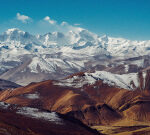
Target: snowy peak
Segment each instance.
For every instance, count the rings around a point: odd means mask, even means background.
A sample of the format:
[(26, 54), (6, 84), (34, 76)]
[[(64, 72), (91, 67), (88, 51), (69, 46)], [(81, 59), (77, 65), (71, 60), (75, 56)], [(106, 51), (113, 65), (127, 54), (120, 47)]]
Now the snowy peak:
[(34, 43), (38, 43), (39, 42), (35, 36), (30, 34), (30, 33), (22, 31), (17, 28), (11, 28), (13, 29), (9, 29), (6, 31), (1, 35), (0, 36), (0, 41), (5, 42), (15, 42), (13, 41), (17, 42), (15, 41), (22, 43), (20, 44)]
[[(53, 79), (57, 76), (62, 78), (73, 73), (83, 71), (98, 71), (104, 70), (109, 72), (121, 74), (130, 73), (135, 73), (149, 66), (150, 66), (150, 60), (149, 62), (150, 54), (150, 41), (131, 41), (126, 39), (120, 38), (116, 38), (110, 37), (105, 35), (101, 37), (85, 29), (80, 28), (71, 30), (67, 32), (54, 32), (48, 33), (44, 35), (39, 35), (35, 36), (27, 32), (22, 31), (16, 28), (11, 28), (13, 29), (9, 29), (0, 36), (0, 71), (2, 79), (14, 78), (16, 77), (10, 77), (9, 73), (3, 74), (8, 71), (12, 73), (11, 69), (21, 65), (26, 68), (20, 70), (18, 74), (23, 73), (30, 75), (28, 72), (38, 75), (39, 73), (43, 73), (42, 81), (46, 74), (52, 74), (47, 76), (53, 76), (53, 78), (47, 78), (49, 79)], [(14, 81), (13, 79), (9, 81)], [(23, 65), (21, 64), (26, 63)]]
[(101, 71), (96, 71), (92, 73), (84, 72), (86, 73), (81, 73), (71, 76), (66, 79), (60, 80), (60, 81), (55, 83), (55, 85), (65, 86), (77, 88), (82, 88), (87, 85), (92, 85), (96, 84), (96, 82), (100, 80), (105, 84), (111, 87), (124, 88), (122, 89), (133, 90), (137, 90), (144, 91), (146, 90), (150, 91), (150, 86), (149, 82), (150, 78), (150, 70), (146, 70), (148, 71), (144, 71), (136, 73), (122, 74), (122, 75), (110, 73), (111, 72)]
[(96, 40), (98, 37), (97, 35), (93, 33), (88, 31), (89, 30), (83, 30), (78, 34), (80, 35), (82, 39), (90, 41)]
[(9, 35), (13, 33), (23, 33), (24, 34), (26, 32), (19, 30), (21, 29), (15, 28), (10, 28), (12, 29), (8, 29), (8, 30), (4, 32), (5, 34)]
[(85, 29), (80, 28), (71, 30), (72, 31), (64, 32), (65, 33), (60, 32), (56, 32), (48, 33), (44, 35), (41, 35), (35, 36), (27, 32), (22, 31), (16, 28), (11, 28), (13, 29), (9, 29), (1, 35), (0, 36), (0, 41), (5, 42), (11, 42), (11, 43), (15, 41), (19, 42), (24, 45), (27, 44), (31, 43), (32, 44), (37, 44), (41, 46), (50, 47), (63, 47), (65, 46), (74, 47), (74, 49), (82, 49), (88, 47), (98, 46), (104, 49), (112, 55), (112, 56), (117, 57), (117, 56), (122, 57), (133, 57), (133, 55), (136, 56), (148, 55), (150, 52), (150, 47), (149, 49), (150, 41), (133, 41), (122, 38), (116, 38), (110, 37), (106, 35), (99, 37), (98, 35), (91, 32)]
[(109, 37), (106, 35), (103, 36), (99, 38), (101, 42), (103, 42), (107, 43), (109, 41)]
[(133, 90), (139, 88), (140, 84), (139, 81), (139, 77), (138, 73), (122, 74), (123, 75), (114, 74), (109, 72), (103, 71), (96, 71), (93, 73), (85, 73), (82, 75), (76, 75), (72, 77), (65, 80), (60, 81), (59, 83), (56, 83), (56, 85), (66, 86), (71, 87), (80, 88), (84, 86), (85, 85), (92, 85), (96, 83), (96, 81), (101, 80), (102, 80), (104, 84), (106, 84), (110, 86), (117, 87), (125, 89)]
[(20, 37), (25, 35), (29, 35), (29, 33), (22, 31), (17, 28), (11, 28), (13, 29), (9, 29), (2, 34), (1, 36), (4, 36), (8, 38), (6, 39), (13, 40), (20, 40)]
[(93, 46), (98, 45), (99, 40), (97, 35), (88, 31), (89, 30), (82, 29), (78, 29), (80, 30), (72, 30), (65, 33), (59, 32), (48, 33), (44, 35), (39, 36), (37, 37), (43, 44), (47, 46), (51, 45), (55, 45), (60, 47), (61, 46), (69, 46), (74, 47), (83, 46), (83, 48), (87, 47), (88, 46)]
[(50, 40), (56, 40), (56, 41), (60, 38), (64, 38), (64, 34), (60, 32), (55, 32), (51, 33), (48, 33), (40, 37), (50, 38), (48, 39)]

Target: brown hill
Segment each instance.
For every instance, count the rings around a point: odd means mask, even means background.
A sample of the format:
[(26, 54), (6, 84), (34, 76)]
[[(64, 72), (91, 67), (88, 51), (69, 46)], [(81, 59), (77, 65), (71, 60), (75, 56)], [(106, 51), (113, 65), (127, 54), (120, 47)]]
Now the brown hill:
[[(28, 106), (45, 109), (58, 112), (62, 114), (67, 114), (76, 118), (87, 124), (92, 125), (99, 124), (103, 124), (112, 122), (121, 118), (120, 112), (118, 112), (110, 107), (107, 103), (106, 105), (103, 97), (108, 94), (106, 93), (110, 90), (115, 91), (119, 91), (119, 89), (113, 88), (106, 86), (103, 86), (100, 80), (96, 85), (101, 84), (102, 89), (100, 88), (96, 90), (93, 91), (92, 86), (89, 86), (85, 87), (84, 91), (81, 91), (81, 89), (70, 88), (61, 86), (55, 85), (54, 81), (45, 81), (40, 83), (31, 84), (25, 87), (18, 88), (12, 91), (11, 90), (7, 90), (0, 92), (0, 100), (6, 102), (6, 103), (17, 104), (24, 106)], [(105, 93), (103, 93), (103, 87), (105, 90), (105, 87), (107, 88), (106, 89)], [(104, 94), (103, 96), (99, 96), (100, 93)]]
[[(119, 88), (114, 86), (110, 86), (102, 81), (103, 80), (98, 80), (93, 84), (86, 83), (82, 86), (80, 86), (81, 81), (80, 80), (84, 79), (84, 73), (80, 73), (69, 77), (64, 80), (60, 81), (50, 81), (50, 80), (38, 83), (33, 83), (25, 87), (17, 88), (13, 90), (6, 90), (0, 92), (0, 101), (3, 101), (7, 103), (16, 104), (33, 107), (40, 108), (52, 111), (55, 111), (62, 114), (66, 114), (69, 116), (76, 118), (80, 120), (84, 123), (88, 125), (100, 125), (98, 124), (106, 125), (110, 125), (121, 120), (126, 119), (131, 119), (139, 121), (145, 121), (150, 122), (150, 108), (149, 110), (150, 103), (149, 82), (148, 84), (149, 76), (149, 71), (146, 75), (145, 81), (142, 81), (142, 77), (143, 75), (139, 73), (139, 81), (141, 84), (137, 90), (132, 91)], [(66, 79), (71, 78), (78, 76), (80, 77), (76, 80), (75, 79), (74, 86), (70, 84), (69, 86), (70, 82)], [(67, 85), (65, 85), (65, 80), (67, 80)]]
[(21, 107), (14, 105), (5, 104), (2, 102), (0, 102), (0, 134), (3, 135), (50, 135), (95, 135), (99, 135), (99, 133), (97, 131), (90, 128), (86, 126), (79, 121), (72, 118), (66, 117), (68, 116), (58, 114), (53, 112), (45, 111), (39, 109), (27, 107)]

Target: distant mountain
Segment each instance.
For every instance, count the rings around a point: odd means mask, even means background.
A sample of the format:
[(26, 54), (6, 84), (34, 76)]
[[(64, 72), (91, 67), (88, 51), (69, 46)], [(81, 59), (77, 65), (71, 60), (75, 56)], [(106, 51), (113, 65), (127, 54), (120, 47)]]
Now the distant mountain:
[(7, 31), (0, 35), (0, 78), (12, 81), (22, 85), (25, 85), (35, 81), (36, 82), (48, 79), (60, 79), (64, 77), (73, 73), (83, 71), (83, 72), (88, 71), (102, 70), (114, 73), (122, 74), (127, 73), (135, 73), (144, 69), (150, 66), (150, 62), (149, 57), (150, 51), (149, 44), (150, 46), (150, 41), (131, 41), (126, 39), (120, 38), (115, 38), (109, 37), (105, 35), (101, 37), (85, 29), (80, 28), (64, 33), (58, 32), (48, 33), (44, 35), (33, 35), (27, 32), (22, 31), (16, 28), (8, 29)]
[(21, 87), (21, 86), (15, 83), (5, 80), (0, 79), (0, 90), (2, 90), (11, 89), (11, 90), (15, 88)]

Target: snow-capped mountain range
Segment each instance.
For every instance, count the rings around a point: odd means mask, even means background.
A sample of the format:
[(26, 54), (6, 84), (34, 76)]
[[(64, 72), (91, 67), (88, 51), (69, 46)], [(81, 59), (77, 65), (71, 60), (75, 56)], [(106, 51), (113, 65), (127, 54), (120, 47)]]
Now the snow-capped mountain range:
[(106, 35), (101, 37), (85, 29), (79, 28), (74, 29), (76, 30), (69, 31), (65, 33), (58, 32), (48, 33), (44, 35), (33, 35), (27, 32), (22, 31), (16, 28), (8, 29), (7, 31), (0, 35), (0, 78), (10, 80), (20, 84), (27, 84), (33, 81), (39, 81), (47, 79), (59, 79), (76, 72), (83, 71), (103, 70), (121, 74), (124, 73), (130, 73), (139, 71), (139, 70), (147, 68), (150, 64), (149, 60), (150, 48), (150, 41), (133, 41), (121, 38), (114, 38), (106, 36)]

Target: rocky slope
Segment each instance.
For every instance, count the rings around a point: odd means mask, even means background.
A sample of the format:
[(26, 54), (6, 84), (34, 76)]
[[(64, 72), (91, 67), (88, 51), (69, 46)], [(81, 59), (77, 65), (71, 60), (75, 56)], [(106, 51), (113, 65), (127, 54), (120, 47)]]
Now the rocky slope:
[[(18, 104), (22, 106), (28, 106), (33, 107), (40, 108), (61, 113), (76, 118), (80, 120), (84, 123), (88, 125), (100, 125), (98, 124), (107, 125), (112, 124), (119, 121), (126, 119), (148, 122), (150, 121), (150, 108), (149, 110), (150, 103), (149, 80), (150, 74), (149, 70), (134, 74), (130, 74), (124, 78), (124, 75), (117, 76), (117, 75), (100, 71), (93, 73), (80, 73), (70, 76), (65, 79), (58, 81), (50, 81), (50, 80), (38, 83), (32, 83), (26, 87), (22, 87), (12, 90), (5, 90), (0, 92), (0, 101), (5, 101), (3, 102), (14, 104)], [(136, 76), (137, 80), (135, 82), (135, 77), (132, 76)], [(124, 89), (128, 87), (130, 89)], [(116, 77), (113, 79), (111, 78)]]
[(72, 118), (66, 117), (68, 116), (58, 114), (54, 112), (52, 112), (41, 110), (36, 108), (24, 107), (20, 107), (16, 105), (14, 105), (6, 104), (2, 102), (0, 102), (0, 134), (3, 135), (50, 135), (50, 134), (55, 135), (79, 135), (83, 134), (90, 135), (99, 135), (99, 133), (95, 130), (91, 129), (83, 124), (79, 121)]

